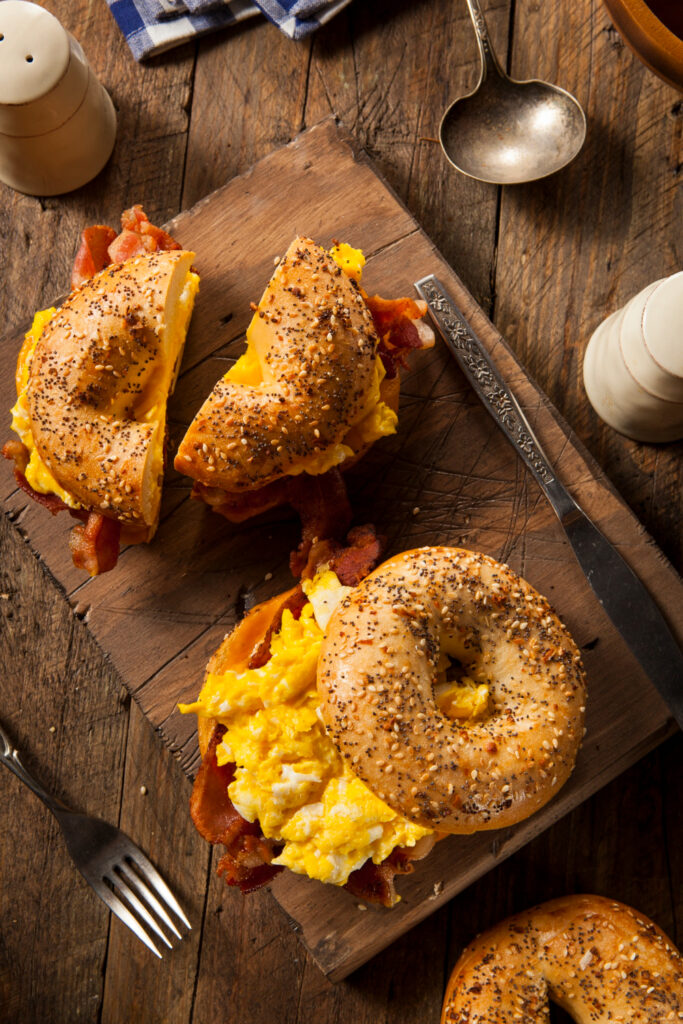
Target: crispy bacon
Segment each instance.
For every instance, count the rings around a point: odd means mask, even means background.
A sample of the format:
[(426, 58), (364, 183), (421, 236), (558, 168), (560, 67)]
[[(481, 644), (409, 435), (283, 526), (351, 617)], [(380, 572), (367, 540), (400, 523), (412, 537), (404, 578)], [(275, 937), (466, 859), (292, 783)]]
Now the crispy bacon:
[[(119, 552), (121, 528), (121, 523), (90, 510), (84, 523), (75, 526), (70, 533), (69, 544), (74, 565), (78, 568), (85, 570), (92, 576), (109, 571), (117, 564)], [(78, 512), (77, 517), (82, 518), (83, 513)]]
[(340, 471), (335, 468), (319, 476), (304, 474), (288, 478), (287, 500), (301, 517), (302, 539), (298, 549), (290, 555), (290, 568), (295, 578), (312, 574), (306, 570), (315, 542), (322, 540), (341, 540), (350, 525), (352, 514), (345, 483)]
[(330, 560), (330, 567), (345, 586), (357, 586), (377, 564), (384, 548), (384, 538), (377, 535), (373, 524), (369, 524), (352, 529), (347, 536), (347, 545), (339, 550)]
[(205, 503), (214, 511), (234, 523), (239, 523), (279, 505), (287, 502), (287, 479), (281, 479), (254, 490), (236, 494), (231, 494), (223, 490), (195, 482), (192, 492), (192, 497)]
[(303, 570), (301, 579), (311, 579), (321, 566), (327, 564), (334, 572), (345, 586), (356, 586), (375, 566), (382, 552), (384, 545), (384, 538), (377, 535), (374, 526), (369, 524), (352, 529), (347, 536), (346, 545), (341, 545), (337, 541), (328, 539), (316, 540), (311, 546), (308, 558)]
[(381, 864), (377, 865), (372, 860), (368, 860), (358, 869), (350, 875), (345, 887), (353, 896), (366, 902), (379, 904), (386, 907), (391, 907), (398, 901), (394, 882), (395, 876), (411, 873), (414, 869), (412, 864), (402, 855), (406, 852), (405, 848), (396, 848)]
[(372, 315), (375, 328), (380, 339), (378, 350), (388, 378), (395, 378), (399, 368), (407, 366), (407, 354), (410, 350), (429, 347), (434, 343), (434, 336), (431, 328), (421, 322), (426, 312), (426, 305), (406, 297), (393, 300), (386, 300), (377, 295), (370, 296), (362, 292), (365, 301)]
[(218, 870), (228, 885), (237, 886), (245, 893), (250, 892), (271, 880), (282, 868), (269, 864), (275, 854), (275, 844), (263, 837), (258, 823), (250, 823), (240, 816), (228, 796), (228, 787), (234, 777), (235, 765), (218, 766), (216, 758), (216, 750), (225, 730), (223, 726), (215, 725), (208, 748), (194, 783), (190, 804), (191, 817), (199, 833), (210, 843), (224, 845), (227, 849), (219, 861)]
[(116, 237), (116, 233), (112, 228), (102, 225), (96, 225), (85, 228), (81, 235), (80, 245), (75, 258), (71, 279), (71, 288), (74, 289), (78, 287), (109, 264), (108, 249)]
[(135, 256), (157, 251), (179, 249), (180, 245), (165, 231), (150, 223), (140, 204), (123, 212), (121, 219), (122, 231), (111, 243), (108, 250), (109, 260), (113, 263), (120, 263)]
[(80, 244), (73, 266), (71, 282), (72, 289), (78, 287), (95, 274), (112, 263), (120, 263), (131, 257), (155, 251), (180, 249), (180, 245), (165, 231), (150, 223), (141, 205), (138, 204), (123, 212), (121, 219), (122, 231), (118, 233), (108, 226), (96, 225), (87, 228), (82, 232)]
[(154, 242), (153, 249), (157, 251), (166, 251), (177, 250), (181, 248), (180, 244), (168, 233), (152, 224), (149, 220), (140, 204), (137, 204), (123, 212), (121, 219), (122, 229), (132, 231)]
[(283, 601), (263, 637), (253, 650), (248, 663), (249, 669), (259, 668), (266, 664), (270, 658), (270, 645), (273, 636), (280, 628), (284, 611), (289, 609), (295, 619), (299, 618), (307, 599), (300, 584), (290, 596)]

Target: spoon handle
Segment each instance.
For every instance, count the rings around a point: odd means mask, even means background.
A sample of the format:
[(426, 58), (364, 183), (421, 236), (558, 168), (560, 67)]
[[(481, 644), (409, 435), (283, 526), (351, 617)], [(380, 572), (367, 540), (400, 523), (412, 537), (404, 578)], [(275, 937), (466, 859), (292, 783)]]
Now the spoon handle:
[(467, 0), (468, 9), (475, 31), (479, 48), (482, 65), (481, 75), (479, 85), (489, 76), (494, 74), (500, 77), (505, 77), (504, 73), (501, 68), (492, 45), (487, 25), (479, 0)]

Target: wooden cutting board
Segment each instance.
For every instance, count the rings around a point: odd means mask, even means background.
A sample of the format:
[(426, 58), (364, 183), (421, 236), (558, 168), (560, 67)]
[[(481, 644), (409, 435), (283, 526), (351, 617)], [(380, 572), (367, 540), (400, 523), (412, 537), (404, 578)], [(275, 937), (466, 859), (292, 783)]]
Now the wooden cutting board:
[[(388, 911), (362, 907), (344, 891), (284, 873), (272, 884), (273, 894), (325, 974), (339, 980), (632, 764), (673, 729), (667, 710), (593, 596), (554, 515), (537, 486), (468, 387), (443, 345), (413, 357), (411, 370), (403, 375), (399, 434), (377, 444), (348, 477), (356, 523), (374, 522), (388, 540), (387, 553), (427, 544), (455, 544), (479, 549), (511, 565), (552, 601), (582, 649), (589, 681), (587, 733), (572, 779), (550, 805), (515, 829), (444, 840), (413, 875), (399, 881), (402, 903)], [(679, 638), (683, 638), (683, 586), (671, 566), (522, 367), (459, 280), (349, 135), (329, 120), (308, 131), (178, 217), (167, 227), (185, 247), (194, 249), (202, 283), (170, 416), (172, 440), (177, 443), (205, 395), (243, 348), (244, 332), (274, 263), (296, 233), (308, 234), (328, 246), (334, 237), (365, 249), (364, 286), (388, 297), (413, 294), (413, 281), (433, 271), (445, 282), (515, 392), (559, 474), (586, 511), (617, 546), (656, 597)], [(297, 539), (297, 523), (285, 510), (235, 528), (189, 497), (189, 482), (172, 471), (167, 476), (161, 525), (153, 545), (124, 549), (117, 570), (89, 581), (72, 566), (66, 538), (73, 521), (64, 514), (53, 519), (16, 488), (9, 464), (0, 459), (0, 495), (5, 508), (119, 670), (128, 689), (190, 776), (199, 763), (194, 718), (177, 713), (176, 702), (193, 698), (200, 686), (207, 660), (247, 605), (291, 586), (286, 560)], [(22, 338), (19, 330), (3, 342), (0, 407), (14, 404), (14, 355)]]

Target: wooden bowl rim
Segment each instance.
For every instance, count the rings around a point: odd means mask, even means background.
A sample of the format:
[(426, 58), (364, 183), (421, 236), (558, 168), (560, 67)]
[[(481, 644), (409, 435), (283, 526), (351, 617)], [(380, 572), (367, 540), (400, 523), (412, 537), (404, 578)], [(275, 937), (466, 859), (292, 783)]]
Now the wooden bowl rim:
[(670, 58), (683, 60), (683, 41), (670, 30), (656, 15), (644, 0), (604, 0), (608, 9), (619, 8), (632, 19), (634, 24), (662, 54)]
[(604, 4), (611, 17), (614, 24), (624, 40), (642, 62), (652, 71), (678, 91), (683, 91), (683, 40), (679, 39), (654, 13), (644, 0), (604, 0)]

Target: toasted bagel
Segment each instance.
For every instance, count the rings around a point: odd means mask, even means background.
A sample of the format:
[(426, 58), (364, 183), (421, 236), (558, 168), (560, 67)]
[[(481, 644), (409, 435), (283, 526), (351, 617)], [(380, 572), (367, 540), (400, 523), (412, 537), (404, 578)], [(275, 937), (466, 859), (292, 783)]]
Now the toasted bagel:
[(31, 359), (26, 395), (33, 438), (38, 453), (57, 481), (81, 506), (145, 530), (149, 540), (156, 527), (160, 507), (167, 400), (175, 382), (199, 278), (190, 270), (194, 253), (180, 250), (154, 252), (105, 268), (72, 293), (43, 329)]
[(644, 915), (623, 904), (600, 896), (580, 895), (558, 898), (507, 919), (475, 939), (463, 952), (449, 979), (440, 1024), (513, 1024), (549, 1021), (549, 999), (563, 1007), (578, 1024), (606, 1024), (619, 1021), (642, 1024), (679, 1020), (683, 1015), (683, 960), (665, 934)]
[[(578, 648), (546, 599), (509, 568), (478, 552), (434, 546), (405, 552), (386, 561), (347, 595), (328, 623), (319, 658), (317, 676), (323, 718), (329, 734), (348, 764), (374, 792), (382, 791), (387, 804), (409, 820), (426, 827), (457, 834), (506, 827), (526, 818), (550, 800), (571, 774), (582, 736), (586, 687)], [(492, 705), (484, 718), (467, 722), (466, 728), (443, 711), (434, 694), (441, 654), (458, 661), (473, 683), (487, 685)]]
[(371, 315), (356, 286), (326, 251), (309, 239), (298, 236), (279, 263), (256, 310), (248, 334), (260, 371), (261, 382), (255, 385), (239, 383), (227, 375), (219, 381), (188, 429), (175, 460), (176, 469), (202, 484), (234, 493), (261, 487), (288, 474), (305, 471), (308, 464), (341, 443), (353, 422), (363, 413), (376, 369), (377, 338)]

